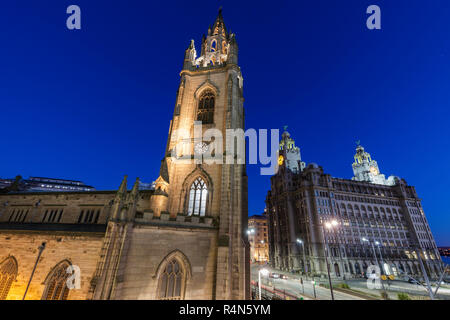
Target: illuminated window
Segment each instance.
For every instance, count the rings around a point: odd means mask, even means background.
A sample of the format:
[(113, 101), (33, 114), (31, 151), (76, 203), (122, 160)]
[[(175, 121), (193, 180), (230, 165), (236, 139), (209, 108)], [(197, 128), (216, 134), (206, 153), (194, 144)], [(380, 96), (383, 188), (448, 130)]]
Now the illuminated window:
[(182, 266), (177, 259), (174, 258), (168, 261), (162, 273), (159, 278), (158, 288), (158, 298), (165, 300), (179, 300), (183, 299), (186, 278), (186, 274)]
[(214, 110), (215, 104), (215, 97), (214, 93), (210, 90), (206, 90), (201, 96), (199, 100), (199, 102), (197, 114), (197, 121), (202, 121), (203, 124), (209, 124), (213, 123)]
[(12, 257), (7, 257), (0, 265), (0, 300), (6, 300), (9, 291), (13, 282), (16, 278), (18, 270), (16, 259)]
[(206, 203), (208, 192), (207, 186), (203, 179), (197, 178), (191, 186), (189, 193), (188, 215), (196, 215), (205, 216), (206, 207)]
[(51, 272), (48, 277), (47, 283), (42, 299), (45, 300), (67, 300), (69, 292), (69, 289), (66, 283), (70, 275), (67, 271), (69, 264), (67, 261), (63, 261), (56, 266)]

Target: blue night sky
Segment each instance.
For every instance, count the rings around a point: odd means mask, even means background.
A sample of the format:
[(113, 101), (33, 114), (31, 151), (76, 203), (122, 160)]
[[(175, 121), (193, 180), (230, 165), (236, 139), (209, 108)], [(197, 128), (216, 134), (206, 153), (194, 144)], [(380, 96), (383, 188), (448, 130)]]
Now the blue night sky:
[[(236, 33), (240, 51), (239, 61), (244, 77), (244, 90), (247, 128), (281, 128), (284, 124), (300, 146), (304, 161), (317, 163), (333, 176), (351, 179), (355, 141), (359, 140), (378, 163), (383, 174), (401, 176), (417, 189), (438, 245), (450, 245), (449, 173), (450, 155), (450, 49), (449, 24), (450, 0), (413, 0), (269, 1), (105, 1), (64, 0), (52, 1), (17, 0), (2, 3), (0, 25), (1, 50), (0, 103), (2, 110), (0, 150), (0, 177), (43, 176), (81, 180), (100, 189), (117, 189), (125, 173), (132, 180), (138, 176), (147, 183), (157, 178), (173, 110), (184, 51), (193, 37), (199, 50), (201, 37), (216, 17), (218, 8), (222, 4), (226, 26)], [(249, 214), (261, 214), (269, 184), (269, 176), (259, 176), (259, 165), (249, 165)], [(372, 4), (380, 5), (382, 13), (382, 31), (369, 31), (366, 27), (366, 8)], [(82, 30), (70, 31), (65, 27), (67, 5), (78, 4), (82, 12)]]

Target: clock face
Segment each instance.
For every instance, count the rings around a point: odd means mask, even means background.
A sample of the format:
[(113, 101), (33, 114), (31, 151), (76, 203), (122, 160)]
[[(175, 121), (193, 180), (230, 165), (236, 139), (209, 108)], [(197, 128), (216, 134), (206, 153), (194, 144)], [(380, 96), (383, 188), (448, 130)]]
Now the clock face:
[(284, 159), (282, 155), (280, 155), (278, 159), (278, 164), (279, 166), (283, 165)]
[(374, 175), (378, 175), (378, 171), (377, 168), (372, 166), (371, 168), (370, 166), (370, 172)]
[(203, 154), (207, 152), (209, 148), (209, 146), (205, 143), (197, 143), (199, 144), (195, 145), (194, 150), (197, 154)]

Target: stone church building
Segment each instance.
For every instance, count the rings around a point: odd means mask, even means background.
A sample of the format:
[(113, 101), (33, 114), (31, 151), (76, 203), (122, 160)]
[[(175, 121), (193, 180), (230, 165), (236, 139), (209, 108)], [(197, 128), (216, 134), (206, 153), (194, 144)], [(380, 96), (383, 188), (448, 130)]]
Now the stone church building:
[[(63, 192), (18, 192), (12, 187), (0, 191), (0, 299), (22, 299), (26, 291), (26, 299), (45, 299), (52, 300), (77, 299), (248, 299), (250, 290), (249, 248), (245, 233), (247, 225), (247, 178), (245, 164), (211, 164), (174, 161), (170, 154), (182, 139), (172, 134), (177, 130), (193, 131), (194, 121), (202, 121), (202, 130), (216, 128), (225, 133), (226, 129), (244, 129), (244, 118), (242, 76), (238, 62), (238, 48), (234, 34), (227, 32), (220, 10), (218, 16), (201, 41), (201, 57), (197, 57), (193, 39), (186, 51), (165, 153), (154, 190), (139, 190), (137, 179), (129, 190), (126, 176), (117, 191)], [(190, 137), (181, 142), (194, 153), (204, 149)], [(75, 285), (78, 274), (81, 280), (79, 288)], [(38, 249), (45, 242), (45, 250)]]

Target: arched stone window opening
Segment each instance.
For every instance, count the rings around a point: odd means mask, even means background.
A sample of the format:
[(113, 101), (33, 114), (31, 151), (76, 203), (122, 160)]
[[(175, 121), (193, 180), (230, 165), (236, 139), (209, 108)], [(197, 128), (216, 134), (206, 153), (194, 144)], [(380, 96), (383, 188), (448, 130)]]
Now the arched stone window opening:
[(12, 257), (7, 257), (0, 265), (0, 300), (6, 300), (10, 289), (13, 283), (17, 276), (18, 269), (16, 260)]
[(197, 114), (197, 121), (202, 121), (202, 124), (209, 124), (213, 123), (214, 110), (215, 104), (215, 97), (214, 93), (210, 90), (206, 90), (200, 97), (199, 102)]
[(194, 215), (205, 216), (206, 212), (206, 206), (208, 194), (208, 189), (206, 184), (203, 179), (199, 177), (192, 184), (189, 191), (188, 208), (188, 216)]
[(217, 43), (216, 40), (213, 40), (211, 43), (211, 50), (212, 52), (216, 52), (217, 47)]
[(164, 269), (159, 277), (158, 288), (158, 299), (167, 300), (180, 300), (184, 298), (184, 294), (186, 282), (186, 273), (184, 268), (182, 264), (175, 258), (173, 258), (167, 262)]
[(223, 41), (222, 44), (222, 52), (223, 54), (227, 54), (228, 53), (227, 50), (227, 45), (225, 41)]
[(69, 289), (67, 285), (67, 281), (71, 274), (67, 272), (67, 268), (71, 265), (67, 261), (63, 261), (56, 266), (49, 274), (46, 281), (46, 287), (42, 299), (45, 300), (67, 300), (69, 292)]

